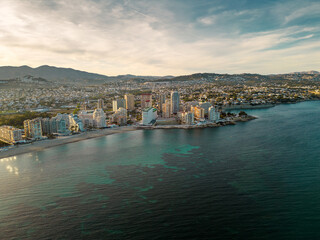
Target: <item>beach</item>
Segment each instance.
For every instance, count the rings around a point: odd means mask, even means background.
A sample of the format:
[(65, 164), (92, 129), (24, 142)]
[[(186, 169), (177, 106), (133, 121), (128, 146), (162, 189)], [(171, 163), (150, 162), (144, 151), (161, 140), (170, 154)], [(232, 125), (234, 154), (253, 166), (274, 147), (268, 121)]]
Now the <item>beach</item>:
[(76, 142), (93, 138), (101, 137), (113, 134), (134, 131), (138, 129), (134, 126), (124, 126), (122, 127), (102, 129), (94, 131), (90, 131), (82, 133), (69, 136), (61, 137), (54, 139), (48, 139), (40, 141), (36, 141), (32, 143), (12, 146), (6, 151), (0, 152), (0, 159), (14, 156), (32, 152), (41, 151), (47, 148), (49, 148), (70, 143)]
[(220, 127), (228, 125), (234, 125), (238, 122), (244, 122), (256, 119), (256, 117), (252, 116), (247, 116), (245, 117), (233, 117), (231, 121), (227, 121), (218, 123), (210, 123), (198, 125), (168, 125), (146, 126), (124, 126), (120, 127), (112, 128), (101, 129), (93, 131), (89, 131), (69, 136), (59, 137), (53, 139), (49, 139), (37, 141), (27, 144), (18, 145), (12, 146), (6, 151), (0, 152), (0, 159), (14, 156), (32, 152), (41, 151), (45, 149), (57, 146), (89, 139), (101, 137), (113, 134), (139, 130), (144, 130), (167, 129), (198, 129), (209, 128)]

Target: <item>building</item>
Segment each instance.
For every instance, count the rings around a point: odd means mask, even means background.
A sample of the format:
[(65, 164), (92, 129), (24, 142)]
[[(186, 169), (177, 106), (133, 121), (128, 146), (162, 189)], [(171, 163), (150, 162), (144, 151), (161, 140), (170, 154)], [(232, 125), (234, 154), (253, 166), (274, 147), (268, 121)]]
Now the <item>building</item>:
[(104, 103), (103, 99), (98, 99), (97, 106), (98, 109), (103, 109), (104, 107)]
[(110, 119), (112, 123), (116, 123), (121, 126), (126, 125), (127, 123), (127, 111), (126, 109), (121, 107), (122, 108), (120, 108), (112, 115)]
[(143, 109), (152, 107), (152, 94), (148, 93), (144, 94), (141, 94), (141, 109)]
[(220, 113), (221, 112), (217, 111), (215, 113), (215, 120), (213, 121), (217, 122), (220, 121)]
[(57, 133), (60, 134), (64, 135), (69, 133), (67, 128), (66, 121), (63, 119), (55, 119), (56, 123)]
[(126, 94), (124, 97), (126, 102), (126, 109), (129, 111), (133, 111), (135, 108), (134, 95), (130, 94)]
[(64, 114), (58, 113), (54, 118), (58, 121), (64, 120), (66, 127), (66, 129), (69, 129), (69, 116), (68, 114)]
[(159, 109), (161, 113), (164, 111), (164, 106), (166, 99), (166, 95), (165, 94), (161, 94), (159, 97)]
[(177, 91), (173, 91), (172, 93), (171, 91), (171, 113), (173, 114), (177, 114), (179, 111), (180, 102), (179, 93)]
[(142, 115), (142, 124), (145, 125), (149, 125), (153, 123), (157, 118), (157, 109), (150, 107), (151, 108), (147, 108), (143, 110)]
[(92, 109), (91, 111), (86, 111), (82, 110), (84, 111), (80, 111), (77, 116), (78, 116), (78, 117), (82, 122), (84, 128), (93, 128), (94, 126), (93, 113)]
[(42, 131), (41, 122), (41, 118), (37, 118), (35, 119), (29, 120), (25, 120), (24, 123), (24, 129), (26, 138), (30, 138), (36, 140), (41, 139), (42, 137)]
[(116, 112), (120, 107), (125, 108), (126, 108), (126, 100), (124, 99), (115, 99), (117, 100), (113, 100), (113, 111)]
[(199, 103), (199, 106), (205, 110), (205, 115), (208, 114), (209, 114), (209, 108), (212, 107), (212, 104), (208, 102), (201, 102), (203, 103)]
[(50, 123), (50, 119), (48, 118), (42, 118), (41, 121), (42, 134), (45, 135), (49, 135), (53, 133), (52, 130), (51, 124)]
[(208, 117), (209, 121), (214, 122), (215, 122), (215, 116), (216, 118), (215, 113), (215, 109), (213, 106), (208, 109), (209, 114)]
[(69, 130), (72, 131), (77, 132), (84, 131), (83, 125), (82, 121), (78, 118), (78, 116), (74, 114), (70, 114), (69, 117)]
[(194, 113), (194, 117), (199, 120), (202, 119), (204, 119), (205, 115), (205, 110), (202, 108), (197, 106), (195, 107), (191, 107), (191, 112)]
[(168, 98), (165, 102), (165, 103), (163, 107), (162, 117), (166, 118), (170, 118), (171, 116), (171, 100), (169, 99)]
[(106, 117), (104, 111), (103, 112), (102, 108), (98, 108), (100, 109), (95, 109), (95, 111), (93, 113), (93, 117), (94, 127), (99, 128), (105, 128), (106, 126)]
[(0, 127), (0, 140), (6, 142), (6, 143), (15, 144), (21, 141), (22, 141), (22, 130), (17, 128), (10, 126), (5, 125)]
[(187, 112), (185, 115), (185, 122), (187, 125), (191, 125), (194, 124), (194, 113), (190, 112)]
[(50, 119), (49, 118), (45, 118), (41, 119), (41, 123), (42, 133), (43, 135), (60, 134), (64, 134), (62, 135), (68, 134), (66, 123), (65, 119), (61, 117), (60, 118), (56, 116)]

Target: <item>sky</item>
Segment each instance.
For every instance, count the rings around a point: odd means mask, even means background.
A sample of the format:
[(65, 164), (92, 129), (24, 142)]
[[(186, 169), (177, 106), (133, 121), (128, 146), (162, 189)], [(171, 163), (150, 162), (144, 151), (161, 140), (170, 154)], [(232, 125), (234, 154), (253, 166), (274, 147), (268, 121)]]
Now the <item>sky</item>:
[(72, 68), (111, 76), (126, 74), (163, 76), (168, 75), (181, 75), (201, 72), (220, 73), (255, 73), (266, 74), (313, 70), (320, 71), (320, 0), (314, 0), (26, 0), (0, 0), (0, 66), (16, 66), (27, 65), (33, 67), (48, 65)]

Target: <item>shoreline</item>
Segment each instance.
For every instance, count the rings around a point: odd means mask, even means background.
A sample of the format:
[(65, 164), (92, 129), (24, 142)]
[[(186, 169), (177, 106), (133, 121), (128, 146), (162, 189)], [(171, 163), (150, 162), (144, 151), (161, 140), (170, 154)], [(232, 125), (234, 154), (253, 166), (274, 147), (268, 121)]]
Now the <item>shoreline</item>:
[(218, 123), (209, 123), (201, 125), (169, 125), (147, 126), (126, 126), (115, 128), (110, 128), (82, 133), (74, 135), (64, 137), (60, 137), (55, 139), (48, 139), (40, 141), (36, 141), (32, 143), (21, 145), (16, 145), (11, 147), (6, 151), (0, 152), (0, 159), (11, 157), (28, 153), (40, 151), (45, 150), (45, 149), (62, 145), (81, 141), (96, 138), (102, 137), (118, 133), (123, 133), (132, 131), (143, 130), (168, 129), (182, 129), (186, 130), (191, 129), (199, 129), (210, 128), (221, 127), (229, 125), (234, 125), (238, 122), (245, 122), (256, 119), (258, 118), (250, 115), (245, 118), (233, 118), (232, 120)]
[(33, 152), (41, 151), (45, 149), (62, 145), (81, 141), (96, 138), (102, 137), (118, 133), (122, 133), (139, 130), (134, 126), (123, 126), (125, 127), (114, 128), (110, 128), (82, 133), (74, 135), (64, 137), (60, 137), (55, 139), (49, 139), (40, 141), (36, 141), (28, 144), (18, 145), (13, 146), (6, 151), (0, 152), (0, 159)]

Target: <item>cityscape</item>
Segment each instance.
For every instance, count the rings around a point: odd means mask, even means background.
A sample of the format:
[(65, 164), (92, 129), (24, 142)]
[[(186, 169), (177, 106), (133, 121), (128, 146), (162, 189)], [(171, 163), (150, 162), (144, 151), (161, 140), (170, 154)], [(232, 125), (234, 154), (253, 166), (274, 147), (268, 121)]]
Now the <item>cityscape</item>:
[(298, 73), (281, 76), (284, 80), (264, 80), (263, 76), (241, 76), (217, 76), (213, 74), (205, 74), (193, 76), (185, 76), (156, 80), (133, 79), (88, 86), (82, 86), (74, 84), (57, 84), (42, 86), (31, 76), (6, 81), (2, 84), (0, 104), (2, 114), (19, 115), (29, 111), (40, 114), (45, 113), (49, 116), (30, 119), (20, 119), (20, 125), (24, 127), (19, 130), (19, 123), (15, 126), (3, 124), (0, 128), (0, 137), (3, 142), (9, 144), (19, 144), (82, 133), (88, 131), (99, 131), (99, 129), (119, 127), (128, 125), (138, 129), (149, 128), (175, 128), (179, 127), (188, 128), (215, 126), (233, 123), (236, 121), (253, 119), (243, 111), (237, 115), (230, 114), (229, 110), (242, 109), (269, 108), (281, 103), (291, 103), (319, 99), (319, 73), (312, 71), (307, 73)]
[(258, 240), (315, 240), (320, 239), (320, 140), (320, 0), (196, 0), (0, 0), (0, 240), (81, 240), (190, 240)]

